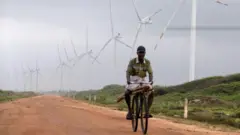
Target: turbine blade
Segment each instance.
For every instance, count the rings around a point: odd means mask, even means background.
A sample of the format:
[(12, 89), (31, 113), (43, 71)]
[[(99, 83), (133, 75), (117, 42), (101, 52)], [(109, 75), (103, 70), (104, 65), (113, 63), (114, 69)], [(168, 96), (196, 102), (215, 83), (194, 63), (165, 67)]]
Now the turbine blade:
[(64, 64), (63, 66), (66, 66), (68, 68), (72, 68), (72, 67), (65, 63)]
[(163, 10), (161, 9), (158, 10), (150, 15), (145, 18), (152, 18), (153, 17), (161, 11)]
[(112, 36), (113, 38), (114, 35), (114, 29), (112, 15), (112, 11), (111, 0), (109, 0), (110, 14), (111, 30)]
[(133, 48), (129, 45), (118, 39), (116, 39), (118, 42), (122, 44), (131, 49)]
[(135, 11), (139, 21), (141, 21), (141, 19), (136, 7), (136, 4), (134, 0), (132, 0), (134, 8)]
[(86, 27), (86, 52), (88, 52), (88, 24)]
[(78, 56), (76, 50), (75, 46), (72, 40), (71, 39), (71, 44), (74, 51), (75, 56), (77, 57)]
[(31, 72), (31, 70), (29, 66), (27, 66), (29, 71)]
[(35, 68), (36, 71), (39, 70), (38, 65), (38, 60), (36, 60), (36, 70)]
[(56, 69), (57, 70), (63, 65), (59, 64)]
[(221, 2), (223, 1), (217, 0), (216, 1), (216, 3), (227, 6), (229, 5), (226, 3)]
[(112, 40), (114, 38), (110, 38), (104, 45), (101, 49), (98, 54), (95, 58), (93, 62), (94, 63), (98, 57), (99, 57), (101, 53)]
[(114, 65), (116, 68), (117, 60), (117, 55), (116, 57), (117, 53), (117, 40), (115, 38), (114, 43)]
[(68, 61), (71, 61), (69, 58), (66, 48), (64, 48), (65, 55)]
[(84, 56), (88, 54), (89, 53), (85, 53), (81, 54), (79, 57), (78, 55), (78, 60), (81, 60)]
[(58, 52), (59, 61), (61, 64), (62, 61), (60, 55), (59, 43), (57, 46)]
[(136, 33), (134, 41), (132, 47), (132, 51), (134, 51), (136, 42), (141, 28), (142, 24), (139, 24), (138, 26), (137, 33)]
[(99, 64), (101, 64), (97, 59), (95, 60), (95, 57), (91, 54), (90, 53), (90, 58), (92, 58), (94, 60)]
[(22, 71), (25, 72), (25, 70), (23, 66), (23, 64), (21, 64)]
[[(185, 0), (180, 0), (180, 2), (176, 9), (171, 16), (163, 30), (163, 31), (160, 36), (160, 41), (162, 39), (167, 29), (171, 23), (173, 19), (174, 19), (176, 15), (179, 11), (184, 1)], [(156, 50), (158, 45), (156, 45), (154, 49), (155, 50)]]
[(39, 71), (38, 74), (42, 76), (42, 75)]

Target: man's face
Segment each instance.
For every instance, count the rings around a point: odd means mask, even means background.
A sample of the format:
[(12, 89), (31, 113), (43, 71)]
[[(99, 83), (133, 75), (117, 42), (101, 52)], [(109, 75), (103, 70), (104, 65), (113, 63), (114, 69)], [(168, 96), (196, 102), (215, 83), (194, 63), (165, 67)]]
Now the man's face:
[(143, 60), (145, 56), (145, 52), (138, 52), (137, 54), (139, 59), (142, 60)]

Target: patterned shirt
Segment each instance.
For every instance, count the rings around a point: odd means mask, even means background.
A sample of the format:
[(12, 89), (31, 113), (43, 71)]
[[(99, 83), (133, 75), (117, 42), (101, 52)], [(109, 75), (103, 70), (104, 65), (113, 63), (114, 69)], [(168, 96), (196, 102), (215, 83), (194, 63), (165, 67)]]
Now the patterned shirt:
[(138, 58), (135, 58), (131, 60), (130, 61), (128, 65), (127, 72), (127, 81), (130, 81), (130, 76), (137, 76), (143, 78), (145, 78), (147, 75), (148, 72), (149, 76), (149, 81), (152, 81), (153, 77), (153, 73), (150, 61), (146, 59), (144, 59), (143, 63), (139, 62)]

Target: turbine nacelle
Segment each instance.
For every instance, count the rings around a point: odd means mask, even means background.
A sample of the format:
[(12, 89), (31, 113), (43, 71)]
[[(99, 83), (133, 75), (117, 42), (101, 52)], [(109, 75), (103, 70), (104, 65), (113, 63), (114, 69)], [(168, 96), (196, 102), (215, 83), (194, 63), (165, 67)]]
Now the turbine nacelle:
[(120, 33), (116, 33), (118, 34), (113, 38), (118, 39), (123, 38)]
[(139, 22), (139, 23), (144, 24), (152, 24), (153, 22), (151, 18), (147, 19), (145, 19)]

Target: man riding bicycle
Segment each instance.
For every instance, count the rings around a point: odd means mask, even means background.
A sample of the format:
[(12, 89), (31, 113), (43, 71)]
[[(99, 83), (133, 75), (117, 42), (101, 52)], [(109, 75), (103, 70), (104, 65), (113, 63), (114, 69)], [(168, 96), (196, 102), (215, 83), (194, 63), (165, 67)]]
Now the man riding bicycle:
[[(138, 57), (133, 59), (129, 62), (126, 74), (127, 84), (128, 84), (126, 88), (125, 95), (125, 100), (127, 104), (128, 108), (128, 112), (126, 118), (127, 120), (131, 120), (133, 117), (131, 112), (131, 108), (130, 104), (131, 100), (130, 93), (131, 95), (131, 90), (137, 87), (139, 85), (133, 84), (130, 83), (132, 82), (136, 83), (143, 82), (144, 82), (148, 72), (149, 78), (149, 83), (150, 81), (152, 86), (153, 82), (153, 73), (150, 61), (145, 58), (146, 50), (144, 46), (139, 46), (137, 49), (137, 53)], [(150, 108), (153, 102), (153, 93), (152, 91), (149, 95), (148, 100), (148, 106), (150, 110)], [(150, 113), (148, 116), (144, 116), (147, 117), (152, 117), (152, 115)]]

